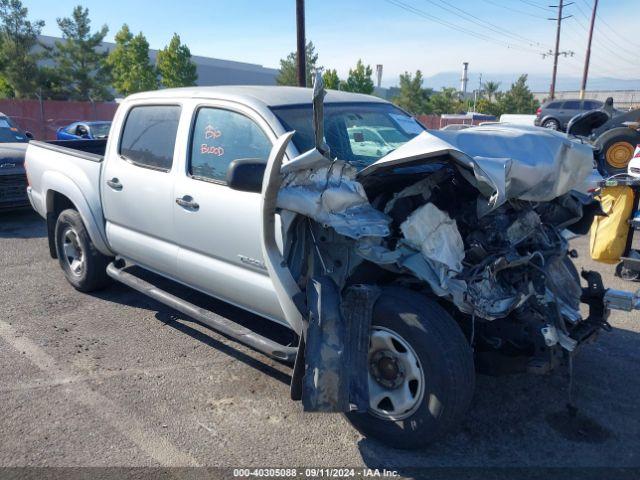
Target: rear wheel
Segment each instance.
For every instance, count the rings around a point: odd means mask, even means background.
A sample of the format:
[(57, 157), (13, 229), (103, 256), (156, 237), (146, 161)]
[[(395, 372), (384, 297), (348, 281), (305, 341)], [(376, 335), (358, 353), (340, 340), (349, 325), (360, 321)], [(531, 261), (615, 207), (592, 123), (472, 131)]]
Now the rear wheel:
[(363, 434), (377, 439), (392, 446), (402, 448), (417, 448), (427, 445), (450, 430), (462, 420), (472, 399), (475, 377), (472, 353), (467, 341), (457, 324), (436, 302), (417, 293), (398, 288), (386, 288), (374, 307), (368, 362), (369, 366), (369, 408), (367, 413), (352, 412), (345, 414), (349, 421)]
[(560, 130), (560, 124), (558, 120), (554, 119), (547, 119), (542, 123), (542, 127), (547, 128), (554, 130)]
[(111, 259), (98, 251), (93, 244), (78, 212), (73, 209), (68, 209), (61, 212), (57, 219), (55, 229), (55, 243), (57, 256), (62, 269), (67, 280), (79, 291), (90, 292), (104, 287), (110, 283), (110, 279), (106, 273), (106, 268)]

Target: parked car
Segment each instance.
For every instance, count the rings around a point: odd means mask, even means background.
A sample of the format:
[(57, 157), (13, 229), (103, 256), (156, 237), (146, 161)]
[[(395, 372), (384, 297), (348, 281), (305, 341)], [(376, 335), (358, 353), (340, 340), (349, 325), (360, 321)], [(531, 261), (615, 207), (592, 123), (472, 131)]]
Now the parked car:
[(24, 167), (24, 159), (28, 141), (33, 137), (31, 133), (22, 131), (8, 116), (0, 113), (0, 212), (30, 206), (26, 191), (27, 185), (27, 180)]
[[(589, 286), (582, 289), (562, 232), (587, 216), (581, 198), (568, 189), (590, 173), (591, 148), (552, 131), (499, 126), (477, 127), (458, 132), (427, 131), (406, 113), (378, 97), (335, 91), (324, 92), (320, 75), (313, 90), (290, 87), (200, 87), (133, 94), (120, 104), (107, 142), (31, 142), (26, 153), (32, 206), (47, 220), (49, 247), (71, 285), (82, 292), (96, 291), (115, 279), (253, 348), (284, 361), (294, 362), (290, 395), (308, 411), (343, 412), (359, 431), (396, 447), (412, 448), (430, 443), (461, 421), (472, 400), (476, 366), (505, 365), (512, 371), (548, 372), (605, 328), (609, 308), (640, 308), (631, 294), (604, 289), (597, 273), (582, 272)], [(281, 343), (239, 324), (199, 307), (155, 284), (139, 272), (146, 270), (241, 307), (291, 330), (291, 341)], [(358, 151), (347, 129), (373, 125), (391, 129), (407, 141), (388, 155)], [(580, 316), (580, 299), (591, 305), (588, 318)]]
[(56, 137), (59, 140), (102, 139), (108, 138), (111, 122), (109, 121), (92, 121), (90, 122), (76, 122), (64, 127), (58, 128)]
[(565, 99), (561, 100), (556, 99), (545, 102), (542, 106), (537, 109), (534, 125), (557, 130), (565, 131), (568, 123), (575, 116), (581, 113), (602, 108), (603, 104), (602, 102), (595, 100)]

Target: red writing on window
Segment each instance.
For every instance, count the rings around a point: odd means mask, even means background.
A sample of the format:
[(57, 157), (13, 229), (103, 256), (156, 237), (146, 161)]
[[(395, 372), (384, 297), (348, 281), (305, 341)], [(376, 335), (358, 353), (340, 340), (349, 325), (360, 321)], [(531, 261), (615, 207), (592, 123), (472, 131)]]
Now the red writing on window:
[(225, 152), (224, 153), (224, 148), (220, 146), (215, 146), (204, 144), (202, 144), (200, 149), (200, 153), (203, 154), (213, 155), (218, 156), (223, 156)]
[(205, 134), (205, 139), (215, 139), (219, 138), (222, 134), (220, 130), (217, 129), (211, 125), (207, 125), (205, 128), (204, 136)]

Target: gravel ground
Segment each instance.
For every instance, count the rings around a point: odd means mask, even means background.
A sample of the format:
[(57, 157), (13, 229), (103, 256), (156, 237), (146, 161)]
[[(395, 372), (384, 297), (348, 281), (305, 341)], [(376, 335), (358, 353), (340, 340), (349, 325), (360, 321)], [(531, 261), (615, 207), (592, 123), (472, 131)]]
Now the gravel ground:
[[(65, 280), (56, 260), (49, 258), (44, 221), (30, 211), (0, 216), (0, 337), (0, 466), (222, 466), (233, 467), (336, 466), (405, 468), (423, 466), (569, 466), (640, 467), (640, 315), (614, 312), (611, 319), (613, 330), (603, 334), (597, 343), (585, 347), (575, 362), (575, 392), (579, 413), (576, 421), (566, 421), (567, 377), (560, 372), (546, 377), (523, 375), (496, 378), (479, 375), (473, 405), (461, 428), (427, 450), (408, 452), (391, 449), (359, 436), (340, 415), (303, 414), (300, 404), (288, 400), (290, 368), (236, 344), (120, 284), (92, 296), (75, 291)], [(638, 286), (613, 278), (613, 267), (588, 261), (588, 239), (580, 239), (573, 244), (581, 254), (578, 266), (600, 270), (609, 287), (630, 289)], [(266, 322), (224, 304), (212, 303), (219, 313), (251, 323)]]

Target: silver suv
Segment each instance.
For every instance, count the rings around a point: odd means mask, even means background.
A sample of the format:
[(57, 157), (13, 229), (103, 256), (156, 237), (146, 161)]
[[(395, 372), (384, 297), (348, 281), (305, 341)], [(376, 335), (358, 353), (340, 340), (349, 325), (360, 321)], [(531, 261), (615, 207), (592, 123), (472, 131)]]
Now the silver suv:
[(534, 125), (557, 130), (565, 131), (569, 121), (575, 116), (581, 113), (602, 108), (603, 104), (602, 102), (595, 100), (564, 99), (566, 100), (554, 100), (546, 102), (537, 110)]

